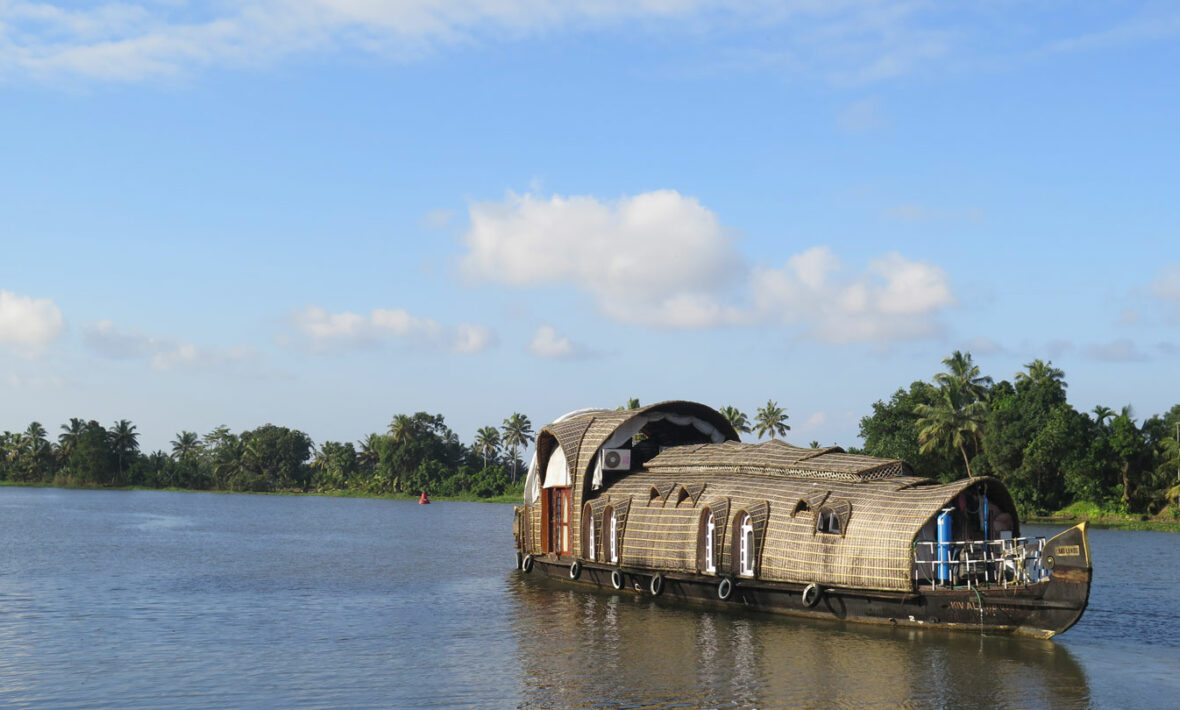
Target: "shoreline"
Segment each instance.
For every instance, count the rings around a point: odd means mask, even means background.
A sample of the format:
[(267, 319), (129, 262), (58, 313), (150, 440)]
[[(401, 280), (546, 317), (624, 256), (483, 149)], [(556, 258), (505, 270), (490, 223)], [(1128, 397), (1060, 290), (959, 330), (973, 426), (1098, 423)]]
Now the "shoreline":
[[(115, 487), (82, 485), (78, 486), (65, 486), (26, 482), (0, 481), (0, 487), (53, 488), (68, 490), (149, 491), (240, 495), (304, 496), (417, 501), (418, 494), (397, 493), (379, 494), (356, 491), (311, 491), (287, 490), (262, 492), (176, 488), (158, 488), (143, 486), (125, 486)], [(1068, 527), (1084, 521), (1097, 528), (1125, 530), (1146, 530), (1162, 532), (1180, 533), (1180, 520), (1173, 520), (1154, 518), (1091, 516), (1075, 514), (1031, 516), (1022, 519), (1022, 524)], [(503, 504), (520, 504), (521, 493), (515, 493), (485, 498), (474, 496), (441, 496), (431, 497), (431, 502), (469, 502)]]
[[(173, 487), (159, 488), (147, 486), (107, 486), (85, 485), (64, 486), (45, 483), (0, 481), (0, 487), (41, 488), (53, 488), (65, 490), (126, 491), (157, 491), (235, 495), (292, 496), (327, 497), (417, 501), (420, 494), (397, 493), (381, 494), (354, 491), (312, 491), (290, 490), (268, 491), (243, 491), (178, 488)], [(469, 502), (507, 504), (516, 504), (520, 502), (521, 494), (513, 493), (485, 498), (474, 496), (430, 496), (431, 502)]]
[(1055, 526), (1071, 526), (1082, 522), (1086, 522), (1097, 528), (1123, 530), (1145, 530), (1161, 532), (1180, 533), (1180, 520), (1169, 520), (1148, 518), (1144, 519), (1129, 519), (1121, 517), (1112, 517), (1077, 515), (1071, 515), (1057, 516), (1031, 516), (1022, 520), (1023, 524)]

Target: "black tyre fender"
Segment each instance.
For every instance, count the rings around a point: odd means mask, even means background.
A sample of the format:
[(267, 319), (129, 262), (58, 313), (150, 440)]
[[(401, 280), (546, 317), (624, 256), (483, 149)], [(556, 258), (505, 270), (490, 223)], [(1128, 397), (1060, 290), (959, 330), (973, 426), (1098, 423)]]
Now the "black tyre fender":
[(657, 573), (650, 578), (649, 590), (653, 596), (658, 596), (663, 593), (664, 585), (664, 579), (663, 575)]
[(822, 596), (822, 589), (815, 583), (811, 583), (802, 591), (802, 602), (807, 608), (814, 608), (818, 603)]
[(718, 598), (726, 602), (732, 596), (733, 590), (733, 580), (729, 577), (724, 577), (719, 583), (717, 589)]
[(581, 571), (581, 564), (577, 559), (571, 562), (569, 569), (569, 578), (572, 580), (576, 580), (579, 578)]
[(528, 573), (532, 571), (533, 565), (534, 560), (532, 554), (527, 554), (522, 558), (520, 568), (523, 572)]
[(615, 590), (622, 590), (624, 581), (622, 572), (618, 569), (614, 569), (611, 573), (611, 584)]

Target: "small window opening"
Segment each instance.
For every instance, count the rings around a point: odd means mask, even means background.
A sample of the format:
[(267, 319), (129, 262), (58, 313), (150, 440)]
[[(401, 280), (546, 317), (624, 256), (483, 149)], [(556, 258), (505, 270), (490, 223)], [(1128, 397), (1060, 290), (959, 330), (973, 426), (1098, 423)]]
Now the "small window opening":
[(825, 508), (821, 508), (817, 517), (817, 531), (821, 533), (832, 534), (841, 534), (842, 531), (839, 517), (832, 510)]

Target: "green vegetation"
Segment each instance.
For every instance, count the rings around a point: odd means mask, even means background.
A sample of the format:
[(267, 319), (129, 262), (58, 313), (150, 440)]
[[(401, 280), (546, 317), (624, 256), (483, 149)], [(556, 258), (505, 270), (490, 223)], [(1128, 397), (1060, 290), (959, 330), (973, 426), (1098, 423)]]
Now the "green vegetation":
[[(944, 481), (970, 476), (994, 476), (1006, 482), (1026, 519), (1045, 522), (1081, 519), (1125, 527), (1175, 527), (1180, 531), (1180, 404), (1138, 423), (1129, 405), (1118, 411), (1100, 405), (1090, 412), (1078, 412), (1067, 402), (1065, 372), (1037, 358), (1007, 381), (983, 376), (969, 353), (956, 352), (942, 362), (947, 370), (898, 390), (886, 401), (878, 400), (859, 424), (865, 447), (852, 451), (908, 461), (918, 475)], [(134, 424), (124, 419), (107, 428), (92, 420), (70, 419), (53, 443), (43, 425), (34, 421), (24, 432), (0, 434), (0, 481), (25, 485), (132, 487), (406, 497), (425, 490), (434, 496), (460, 499), (514, 501), (522, 496), (522, 456), (535, 437), (530, 420), (518, 412), (506, 417), (500, 427), (482, 426), (468, 447), (446, 425), (442, 415), (422, 413), (394, 415), (385, 433), (371, 433), (355, 443), (328, 441), (317, 447), (305, 433), (270, 424), (236, 434), (221, 426), (203, 436), (191, 431), (178, 432), (169, 452), (141, 453)], [(756, 432), (758, 436), (786, 436), (788, 413), (770, 399), (753, 420), (730, 405), (719, 410), (739, 432)], [(639, 401), (631, 398), (625, 408), (639, 408)]]
[(969, 354), (956, 352), (942, 361), (947, 371), (935, 375), (932, 382), (919, 381), (896, 391), (888, 401), (877, 401), (859, 426), (866, 454), (909, 461), (917, 474), (947, 482), (968, 475), (998, 477), (1008, 486), (1025, 516), (1038, 520), (1088, 519), (1101, 523), (1146, 527), (1146, 519), (1173, 521), (1180, 492), (1180, 451), (1175, 434), (1180, 423), (1180, 404), (1139, 424), (1128, 405), (1118, 412), (1101, 405), (1089, 413), (1076, 411), (1067, 401), (1064, 372), (1037, 358), (1009, 382), (983, 377)]
[(34, 421), (24, 432), (0, 434), (0, 483), (24, 485), (90, 486), (256, 492), (289, 492), (343, 495), (406, 497), (426, 491), (432, 495), (463, 500), (518, 500), (524, 490), (515, 473), (525, 465), (516, 456), (534, 438), (528, 417), (515, 413), (505, 419), (503, 428), (481, 427), (472, 446), (465, 446), (446, 425), (442, 416), (422, 412), (394, 416), (385, 434), (371, 433), (356, 443), (327, 441), (317, 448), (304, 432), (270, 424), (235, 434), (223, 425), (202, 436), (192, 431), (180, 431), (171, 443), (171, 452), (141, 453), (135, 425), (124, 419), (107, 428), (97, 422), (74, 418), (62, 427), (56, 442), (50, 442), (46, 428)]

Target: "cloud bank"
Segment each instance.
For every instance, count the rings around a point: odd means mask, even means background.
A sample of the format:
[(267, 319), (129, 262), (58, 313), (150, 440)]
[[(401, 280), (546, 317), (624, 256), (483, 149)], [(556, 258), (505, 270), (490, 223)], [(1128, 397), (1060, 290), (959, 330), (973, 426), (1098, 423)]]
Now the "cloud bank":
[(244, 347), (234, 347), (222, 349), (202, 347), (170, 338), (149, 335), (134, 329), (121, 328), (109, 320), (103, 320), (82, 328), (83, 343), (97, 353), (110, 359), (129, 360), (146, 360), (153, 370), (160, 372), (208, 370), (238, 367), (256, 360), (256, 354), (252, 349)]
[[(701, 59), (735, 71), (763, 70), (848, 84), (886, 80), (961, 55), (978, 62), (989, 54), (1098, 49), (1144, 40), (1163, 41), (1180, 34), (1180, 20), (1167, 6), (1143, 12), (1136, 21), (1119, 26), (1101, 18), (1085, 28), (1046, 18), (1040, 27), (1005, 30), (995, 24), (992, 10), (957, 6), (950, 11), (936, 3), (883, 0), (443, 0), (242, 0), (230, 3), (194, 3), (171, 0), (0, 1), (0, 77), (74, 77), (86, 80), (131, 82), (218, 67), (257, 67), (276, 63), (296, 54), (360, 52), (401, 61), (412, 60), (446, 47), (515, 40), (554, 32), (620, 28), (649, 35), (680, 31), (690, 45), (708, 40), (715, 44)], [(842, 122), (856, 130), (876, 121), (871, 109), (856, 109)], [(1085, 33), (1075, 37), (1063, 36), (1059, 24)]]
[[(617, 322), (667, 329), (695, 329), (772, 324), (796, 327), (813, 339), (834, 343), (904, 340), (931, 336), (939, 332), (938, 314), (956, 303), (948, 275), (939, 267), (891, 252), (872, 260), (862, 273), (847, 269), (827, 247), (813, 247), (793, 256), (780, 268), (751, 267), (738, 252), (732, 232), (696, 200), (668, 189), (604, 202), (590, 196), (544, 197), (511, 193), (502, 201), (478, 203), (470, 206), (470, 228), (465, 236), (462, 268), (467, 278), (521, 288), (569, 285), (590, 295), (602, 313)], [(557, 353), (562, 345), (547, 331), (543, 343), (534, 338), (533, 352)]]
[(51, 299), (38, 299), (13, 293), (6, 290), (0, 290), (0, 345), (8, 346), (15, 351), (29, 355), (35, 355), (40, 353), (61, 335), (64, 329), (64, 323), (60, 309)]
[(494, 332), (484, 325), (463, 324), (447, 329), (432, 319), (415, 317), (403, 309), (374, 309), (367, 315), (348, 312), (332, 313), (318, 306), (310, 305), (291, 314), (290, 323), (312, 350), (321, 351), (332, 349), (373, 346), (385, 341), (394, 341), (413, 346), (445, 349), (458, 353), (479, 353), (496, 344)]

